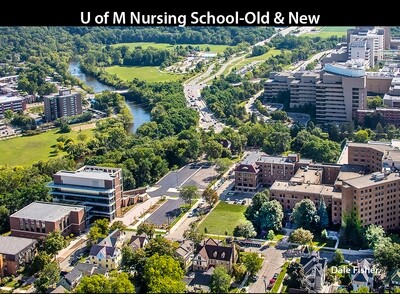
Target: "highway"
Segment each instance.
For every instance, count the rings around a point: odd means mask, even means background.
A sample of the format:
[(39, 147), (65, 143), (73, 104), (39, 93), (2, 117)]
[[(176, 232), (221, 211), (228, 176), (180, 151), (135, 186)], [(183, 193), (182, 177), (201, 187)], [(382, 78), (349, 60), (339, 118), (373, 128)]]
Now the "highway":
[[(200, 116), (199, 127), (206, 130), (213, 126), (216, 133), (220, 132), (227, 126), (217, 119), (207, 105), (205, 101), (201, 96), (201, 90), (208, 85), (206, 84), (222, 74), (228, 66), (237, 62), (245, 58), (248, 52), (242, 52), (240, 53), (236, 53), (236, 56), (223, 63), (223, 59), (217, 61), (210, 65), (206, 71), (198, 76), (190, 79), (184, 83), (184, 92), (188, 106), (198, 111)], [(258, 45), (263, 45), (269, 41), (278, 34), (285, 35), (298, 28), (296, 27), (290, 27), (281, 30), (270, 37), (250, 47), (250, 49)], [(222, 63), (221, 67), (213, 75), (212, 73), (217, 63)]]

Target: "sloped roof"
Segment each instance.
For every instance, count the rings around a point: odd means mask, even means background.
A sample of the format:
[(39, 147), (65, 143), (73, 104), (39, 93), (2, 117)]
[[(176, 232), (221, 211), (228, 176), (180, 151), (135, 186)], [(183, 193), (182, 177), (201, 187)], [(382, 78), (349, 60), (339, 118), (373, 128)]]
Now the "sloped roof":
[(72, 271), (67, 274), (66, 274), (64, 278), (71, 284), (82, 276), (85, 275), (91, 275), (93, 272), (96, 266), (94, 264), (86, 263), (78, 263), (72, 270)]
[(368, 275), (365, 273), (360, 272), (356, 273), (356, 274), (353, 279), (353, 281), (362, 282), (368, 282)]
[(228, 261), (230, 260), (233, 254), (233, 248), (231, 247), (220, 245), (214, 240), (214, 239), (210, 238), (209, 239), (205, 241), (203, 245), (199, 245), (197, 249), (199, 253), (197, 253), (207, 260), (210, 259), (215, 259), (219, 260)]
[(145, 234), (141, 234), (143, 235), (133, 235), (130, 240), (129, 243), (130, 246), (135, 249), (139, 249), (144, 247), (144, 244), (146, 240), (149, 241), (148, 236)]
[(90, 251), (89, 255), (91, 256), (95, 256), (98, 258), (112, 258), (116, 256), (119, 251), (116, 247), (103, 246), (99, 245), (93, 245)]

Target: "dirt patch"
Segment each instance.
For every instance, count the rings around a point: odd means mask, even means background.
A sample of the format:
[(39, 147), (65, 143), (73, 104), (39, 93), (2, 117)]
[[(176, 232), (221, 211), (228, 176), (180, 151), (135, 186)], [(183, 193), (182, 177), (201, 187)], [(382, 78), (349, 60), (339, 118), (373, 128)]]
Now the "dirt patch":
[(91, 124), (80, 125), (72, 127), (72, 130), (75, 131), (90, 129), (94, 129), (96, 126), (96, 124), (94, 123), (89, 123)]

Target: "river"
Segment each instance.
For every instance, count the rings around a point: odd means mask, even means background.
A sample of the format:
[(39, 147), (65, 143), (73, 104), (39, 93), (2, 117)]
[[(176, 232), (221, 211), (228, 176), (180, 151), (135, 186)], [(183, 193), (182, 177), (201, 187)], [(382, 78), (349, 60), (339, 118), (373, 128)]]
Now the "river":
[[(113, 90), (115, 89), (100, 82), (95, 78), (87, 75), (81, 71), (79, 67), (79, 63), (72, 61), (69, 65), (69, 70), (72, 75), (78, 78), (88, 85), (94, 89), (95, 93), (99, 93), (105, 90)], [(149, 112), (139, 105), (131, 101), (126, 101), (127, 104), (134, 118), (133, 122), (129, 128), (129, 132), (135, 133), (138, 127), (140, 127), (142, 124), (150, 121), (150, 116)]]

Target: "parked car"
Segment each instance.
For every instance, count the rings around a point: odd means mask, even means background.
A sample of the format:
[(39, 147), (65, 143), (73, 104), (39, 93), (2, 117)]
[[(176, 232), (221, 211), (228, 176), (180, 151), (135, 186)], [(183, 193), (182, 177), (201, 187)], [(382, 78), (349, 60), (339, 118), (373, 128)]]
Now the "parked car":
[(244, 205), (246, 204), (246, 200), (245, 199), (241, 201), (241, 204)]
[(227, 197), (225, 201), (227, 202), (231, 201), (230, 200), (229, 196), (228, 199)]
[(237, 200), (236, 198), (234, 201), (234, 204), (238, 204), (239, 202), (238, 198)]
[(280, 273), (276, 273), (273, 275), (273, 279), (277, 280), (276, 279), (278, 278), (279, 274)]

